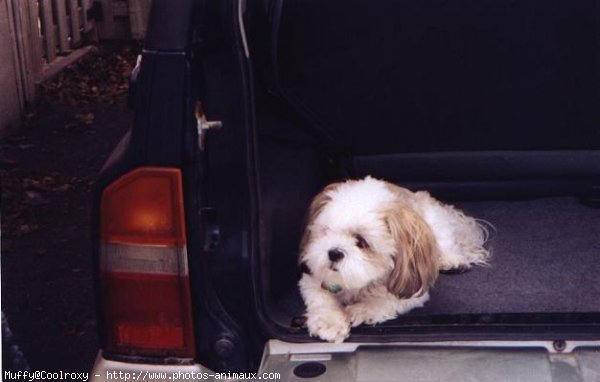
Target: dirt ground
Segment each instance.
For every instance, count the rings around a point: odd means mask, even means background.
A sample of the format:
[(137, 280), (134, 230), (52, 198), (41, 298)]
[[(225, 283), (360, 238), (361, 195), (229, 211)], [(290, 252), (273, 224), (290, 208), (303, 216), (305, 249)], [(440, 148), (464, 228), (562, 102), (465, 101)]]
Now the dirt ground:
[(1, 213), (2, 223), (1, 252), (2, 308), (18, 343), (33, 370), (82, 372), (91, 370), (98, 348), (93, 286), (90, 221), (91, 190), (98, 172), (111, 151), (130, 125), (131, 113), (126, 106), (127, 82), (139, 48), (131, 46), (101, 46), (96, 52), (40, 88), (40, 101), (28, 114), (21, 131), (0, 140), (0, 166), (2, 185)]

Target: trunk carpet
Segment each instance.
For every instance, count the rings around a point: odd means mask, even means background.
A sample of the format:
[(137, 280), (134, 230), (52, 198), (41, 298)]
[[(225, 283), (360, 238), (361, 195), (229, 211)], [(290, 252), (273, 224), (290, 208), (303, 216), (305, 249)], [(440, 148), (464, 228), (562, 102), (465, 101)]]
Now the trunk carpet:
[[(414, 310), (411, 315), (463, 314), (480, 313), (511, 313), (600, 312), (600, 216), (600, 210), (583, 206), (575, 198), (548, 198), (525, 201), (504, 201), (462, 202), (455, 205), (474, 217), (488, 221), (494, 226), (488, 244), (492, 256), (489, 267), (477, 267), (466, 273), (455, 275), (441, 275), (431, 293), (431, 298), (424, 308)], [(291, 316), (302, 314), (304, 307), (299, 293), (294, 289), (278, 302), (278, 307)]]

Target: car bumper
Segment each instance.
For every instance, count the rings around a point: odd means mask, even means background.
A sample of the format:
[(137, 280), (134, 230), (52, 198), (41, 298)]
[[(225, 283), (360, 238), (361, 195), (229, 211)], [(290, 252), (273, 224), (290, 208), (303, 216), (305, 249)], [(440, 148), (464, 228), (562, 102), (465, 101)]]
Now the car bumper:
[(109, 360), (105, 359), (100, 351), (97, 356), (90, 378), (92, 382), (115, 381), (169, 381), (214, 380), (215, 373), (209, 369), (199, 364), (185, 365), (162, 365), (138, 363), (131, 363)]
[(373, 382), (386, 380), (405, 381), (474, 381), (583, 382), (600, 382), (600, 343), (596, 341), (585, 342), (566, 341), (560, 350), (555, 349), (551, 341), (484, 341), (409, 343), (326, 343), (322, 342), (308, 343), (289, 343), (271, 339), (266, 345), (258, 376), (272, 375), (283, 376), (283, 380), (299, 380), (303, 378), (322, 381)]

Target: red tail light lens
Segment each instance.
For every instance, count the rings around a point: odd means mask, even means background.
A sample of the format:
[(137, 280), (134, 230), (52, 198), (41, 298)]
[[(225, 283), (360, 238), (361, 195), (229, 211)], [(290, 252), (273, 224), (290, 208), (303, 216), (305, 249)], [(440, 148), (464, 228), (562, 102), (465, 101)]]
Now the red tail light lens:
[(102, 196), (100, 216), (101, 230), (100, 279), (106, 338), (105, 345), (107, 351), (133, 355), (192, 358), (194, 354), (194, 347), (186, 245), (182, 183), (180, 170), (171, 168), (142, 167), (124, 175), (105, 189)]
[(182, 187), (179, 169), (146, 167), (135, 170), (120, 178), (109, 186), (104, 192), (102, 201), (101, 236), (104, 241), (132, 244), (184, 246), (186, 241), (185, 237)]

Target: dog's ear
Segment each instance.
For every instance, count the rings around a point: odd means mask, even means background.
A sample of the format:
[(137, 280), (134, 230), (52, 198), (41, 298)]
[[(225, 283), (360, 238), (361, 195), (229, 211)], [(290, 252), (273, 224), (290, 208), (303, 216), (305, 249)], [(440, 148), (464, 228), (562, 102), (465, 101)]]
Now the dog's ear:
[(314, 197), (309, 207), (306, 217), (305, 216), (304, 231), (300, 243), (300, 255), (304, 254), (304, 249), (308, 243), (310, 239), (310, 227), (312, 223), (317, 217), (323, 209), (331, 200), (329, 193), (341, 185), (343, 183), (339, 182), (330, 184), (324, 188), (321, 192)]
[(427, 292), (436, 280), (438, 273), (438, 247), (430, 227), (416, 211), (406, 204), (396, 203), (384, 212), (386, 223), (395, 242), (396, 252), (394, 258), (394, 267), (389, 277), (387, 287), (390, 292), (401, 298), (408, 298), (416, 295), (420, 296)]

